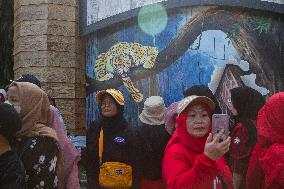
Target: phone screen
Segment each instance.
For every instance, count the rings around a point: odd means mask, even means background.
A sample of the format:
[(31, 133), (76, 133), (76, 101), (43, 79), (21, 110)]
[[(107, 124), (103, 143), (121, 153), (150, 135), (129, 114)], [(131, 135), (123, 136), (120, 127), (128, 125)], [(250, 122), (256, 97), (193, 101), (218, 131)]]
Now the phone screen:
[(222, 137), (222, 140), (225, 140), (229, 135), (229, 120), (230, 116), (226, 114), (213, 114), (212, 117), (212, 132), (213, 136), (220, 132), (223, 128), (224, 129), (224, 133)]

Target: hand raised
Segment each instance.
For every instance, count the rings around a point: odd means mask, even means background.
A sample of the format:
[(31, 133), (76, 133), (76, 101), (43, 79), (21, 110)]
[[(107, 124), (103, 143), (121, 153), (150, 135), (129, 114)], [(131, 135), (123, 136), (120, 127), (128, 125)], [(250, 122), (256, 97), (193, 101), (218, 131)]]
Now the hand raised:
[(224, 132), (223, 128), (213, 139), (212, 133), (209, 134), (206, 141), (204, 150), (204, 154), (214, 161), (218, 159), (226, 153), (229, 149), (230, 144), (231, 140), (231, 138), (229, 137), (225, 140), (221, 142), (219, 142)]

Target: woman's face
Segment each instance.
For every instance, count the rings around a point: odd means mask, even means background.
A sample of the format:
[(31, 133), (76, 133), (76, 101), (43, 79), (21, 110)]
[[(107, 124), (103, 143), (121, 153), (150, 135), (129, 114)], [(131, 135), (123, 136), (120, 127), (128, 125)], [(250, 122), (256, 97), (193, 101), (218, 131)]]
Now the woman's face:
[(105, 95), (102, 100), (101, 107), (102, 115), (105, 117), (112, 117), (116, 115), (117, 113), (117, 107), (115, 103), (113, 98), (111, 96), (107, 95)]
[(186, 123), (186, 128), (188, 133), (192, 136), (196, 138), (201, 138), (207, 134), (209, 130), (210, 122), (210, 118), (205, 106), (200, 104), (196, 104), (198, 105), (193, 105), (189, 110)]
[(18, 88), (15, 86), (11, 86), (13, 87), (9, 87), (7, 94), (7, 98), (9, 102), (9, 104), (10, 102), (12, 106), (13, 105), (17, 112), (20, 113), (21, 110), (20, 105), (20, 100)]

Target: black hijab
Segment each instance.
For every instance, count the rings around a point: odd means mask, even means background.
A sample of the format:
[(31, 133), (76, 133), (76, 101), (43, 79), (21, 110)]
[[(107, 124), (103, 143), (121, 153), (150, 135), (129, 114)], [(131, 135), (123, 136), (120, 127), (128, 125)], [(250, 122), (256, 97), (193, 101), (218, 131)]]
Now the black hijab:
[(257, 131), (251, 120), (256, 120), (257, 118), (258, 112), (263, 105), (264, 105), (265, 101), (262, 95), (257, 91), (256, 90), (249, 87), (243, 86), (245, 87), (240, 87), (234, 88), (230, 90), (231, 94), (231, 101), (236, 110), (237, 110), (238, 114), (237, 116), (234, 116), (236, 122), (240, 122), (248, 129), (249, 137), (250, 144), (253, 146), (257, 143)]
[(127, 125), (127, 123), (124, 117), (123, 116), (124, 110), (124, 106), (117, 103), (117, 101), (110, 95), (106, 93), (106, 94), (103, 95), (101, 99), (103, 99), (104, 99), (106, 95), (110, 96), (115, 103), (115, 104), (117, 108), (117, 113), (115, 116), (111, 117), (104, 117), (102, 114), (101, 105), (102, 100), (99, 103), (100, 121), (99, 120), (100, 126), (101, 127), (102, 127), (104, 131), (104, 133), (109, 134), (117, 133), (118, 132), (125, 129)]
[(22, 126), (20, 117), (16, 110), (10, 105), (6, 103), (0, 103), (0, 132), (9, 142), (11, 146), (13, 141), (14, 137), (13, 137), (16, 132), (20, 130)]

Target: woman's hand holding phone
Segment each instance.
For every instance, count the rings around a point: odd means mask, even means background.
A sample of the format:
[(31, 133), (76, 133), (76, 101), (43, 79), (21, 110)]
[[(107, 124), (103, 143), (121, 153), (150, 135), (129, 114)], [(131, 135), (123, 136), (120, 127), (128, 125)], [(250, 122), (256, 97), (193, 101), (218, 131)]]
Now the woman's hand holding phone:
[(231, 142), (231, 138), (229, 137), (227, 137), (227, 139), (221, 142), (220, 141), (221, 138), (224, 133), (224, 129), (223, 128), (220, 132), (213, 137), (212, 133), (208, 134), (210, 135), (208, 136), (205, 144), (204, 153), (206, 156), (215, 161), (225, 154), (229, 149), (230, 144)]

